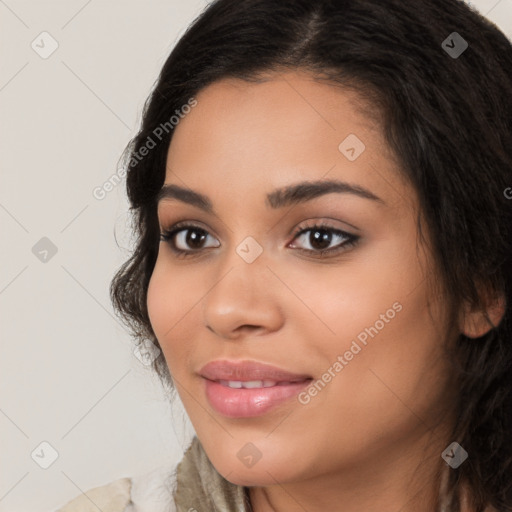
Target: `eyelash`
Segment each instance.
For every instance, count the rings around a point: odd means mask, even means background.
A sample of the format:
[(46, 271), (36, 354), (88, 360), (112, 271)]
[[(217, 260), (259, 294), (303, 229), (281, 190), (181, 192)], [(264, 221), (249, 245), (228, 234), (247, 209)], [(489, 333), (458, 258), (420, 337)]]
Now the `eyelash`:
[[(334, 255), (338, 253), (349, 249), (356, 245), (360, 237), (343, 231), (321, 222), (321, 223), (310, 225), (301, 224), (293, 234), (293, 240), (307, 232), (317, 230), (327, 231), (335, 235), (346, 238), (346, 241), (333, 248), (320, 250), (304, 249), (298, 248), (299, 251), (314, 255), (314, 257), (322, 257), (325, 255)], [(160, 235), (160, 240), (166, 242), (178, 258), (185, 258), (193, 256), (202, 251), (202, 249), (192, 250), (184, 250), (176, 248), (174, 239), (175, 235), (182, 231), (192, 230), (196, 230), (203, 233), (210, 234), (203, 228), (196, 225), (184, 222), (179, 222), (169, 230), (165, 230)]]

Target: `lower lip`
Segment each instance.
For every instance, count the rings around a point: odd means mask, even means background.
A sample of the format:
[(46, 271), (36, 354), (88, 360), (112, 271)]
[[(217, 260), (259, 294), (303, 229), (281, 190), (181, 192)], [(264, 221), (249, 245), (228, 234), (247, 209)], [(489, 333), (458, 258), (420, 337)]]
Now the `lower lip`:
[(297, 394), (310, 383), (310, 380), (286, 385), (277, 385), (272, 387), (247, 389), (243, 388), (232, 388), (222, 385), (218, 382), (205, 379), (206, 387), (206, 395), (209, 402), (214, 409), (219, 413), (225, 416), (235, 418), (245, 418), (263, 415)]

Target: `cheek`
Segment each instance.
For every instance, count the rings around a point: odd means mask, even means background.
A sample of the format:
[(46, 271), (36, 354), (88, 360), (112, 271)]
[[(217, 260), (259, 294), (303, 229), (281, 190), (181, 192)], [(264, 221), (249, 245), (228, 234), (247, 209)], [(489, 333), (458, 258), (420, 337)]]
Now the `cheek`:
[[(445, 394), (450, 376), (448, 361), (443, 357), (444, 337), (443, 315), (437, 304), (431, 304), (432, 320), (427, 307), (423, 289), (409, 295), (392, 294), (385, 300), (367, 304), (364, 315), (354, 308), (352, 317), (348, 314), (338, 318), (335, 329), (346, 334), (337, 341), (324, 346), (324, 354), (329, 351), (330, 368), (341, 355), (343, 366), (325, 389), (325, 402), (317, 400), (318, 412), (329, 403), (334, 424), (341, 419), (350, 417), (353, 423), (359, 425), (358, 430), (360, 436), (370, 435), (375, 429), (404, 435), (408, 430), (418, 425), (418, 417), (433, 427), (445, 404)], [(373, 417), (372, 427), (368, 422), (369, 413)], [(393, 301), (397, 296), (401, 300)]]
[[(384, 420), (393, 421), (393, 415), (399, 420), (410, 413), (409, 409), (433, 416), (427, 412), (443, 405), (443, 396), (449, 380), (449, 364), (443, 354), (448, 326), (448, 319), (441, 303), (430, 297), (423, 271), (426, 265), (418, 260), (414, 245), (391, 249), (380, 245), (379, 250), (354, 264), (350, 272), (332, 272), (328, 279), (317, 280), (314, 288), (315, 278), (304, 281), (298, 293), (308, 298), (307, 304), (329, 329), (318, 330), (318, 321), (310, 323), (300, 320), (304, 339), (316, 341), (305, 350), (308, 360), (322, 363), (316, 365), (316, 376), (329, 380), (313, 408), (325, 406), (325, 400), (333, 404), (331, 411), (348, 412), (354, 418), (363, 413), (362, 409), (375, 411)], [(340, 355), (344, 363), (333, 368)], [(336, 378), (328, 377), (329, 368)]]
[[(293, 292), (303, 301), (291, 300), (282, 303), (286, 306), (286, 315), (292, 328), (299, 328), (305, 349), (315, 351), (317, 361), (319, 355), (323, 355), (324, 364), (350, 348), (352, 341), (359, 338), (363, 347), (365, 341), (374, 338), (368, 331), (380, 339), (391, 331), (391, 325), (400, 325), (404, 304), (410, 302), (411, 295), (407, 295), (421, 278), (414, 269), (402, 268), (400, 281), (396, 279), (396, 273), (382, 261), (375, 263), (369, 258), (357, 257), (359, 259), (341, 264), (339, 268), (299, 269), (287, 272), (286, 278), (287, 282), (293, 283)], [(418, 305), (410, 303), (407, 308), (413, 317), (417, 312)]]
[(174, 287), (165, 279), (165, 274), (157, 261), (148, 286), (147, 299), (147, 304), (148, 314), (154, 332), (160, 343), (163, 341), (163, 333), (173, 325), (173, 320), (176, 300), (172, 291)]
[[(306, 268), (300, 265), (286, 272), (287, 282), (293, 283), (293, 290), (304, 303), (297, 306), (302, 308), (301, 316), (296, 317), (298, 322), (305, 325), (305, 320), (309, 317), (312, 322), (322, 329), (327, 345), (331, 339), (335, 345), (338, 340), (346, 340), (378, 322), (381, 314), (385, 314), (397, 302), (404, 303), (415, 297), (412, 293), (424, 279), (422, 268), (423, 262), (419, 263), (415, 248), (414, 223), (411, 228), (398, 235), (392, 232), (374, 236), (337, 264), (330, 266), (318, 266), (310, 265)], [(292, 306), (293, 301), (289, 301), (287, 306)], [(305, 303), (312, 315), (304, 307)], [(414, 304), (415, 309), (422, 305)], [(324, 327), (317, 320), (323, 321)], [(389, 313), (393, 315), (394, 310)]]
[(183, 367), (182, 362), (188, 358), (187, 354), (193, 351), (194, 342), (198, 335), (190, 331), (191, 326), (199, 324), (190, 321), (202, 293), (197, 287), (197, 282), (193, 280), (185, 273), (175, 269), (167, 269), (165, 263), (158, 260), (148, 286), (147, 301), (147, 307), (151, 325), (162, 349), (171, 373), (177, 375), (176, 371)]

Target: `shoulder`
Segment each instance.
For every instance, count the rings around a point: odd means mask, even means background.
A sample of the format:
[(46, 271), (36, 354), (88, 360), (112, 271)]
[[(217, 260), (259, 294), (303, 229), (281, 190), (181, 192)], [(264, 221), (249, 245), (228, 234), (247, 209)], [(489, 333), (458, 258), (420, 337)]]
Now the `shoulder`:
[(102, 486), (93, 488), (78, 496), (57, 510), (56, 512), (95, 512), (99, 509), (105, 512), (120, 512), (124, 511), (130, 501), (130, 497), (132, 482), (131, 478), (121, 478)]
[(159, 467), (148, 472), (129, 478), (121, 478), (104, 485), (90, 489), (75, 498), (60, 508), (55, 512), (98, 512), (98, 508), (103, 512), (175, 512), (173, 493), (176, 481), (175, 476), (175, 468)]
[(234, 485), (218, 473), (208, 458), (198, 439), (195, 437), (179, 463), (160, 466), (148, 472), (129, 478), (122, 478), (105, 485), (90, 489), (55, 512), (128, 512), (177, 512), (177, 510), (216, 510), (244, 512), (250, 510), (250, 501), (244, 487)]

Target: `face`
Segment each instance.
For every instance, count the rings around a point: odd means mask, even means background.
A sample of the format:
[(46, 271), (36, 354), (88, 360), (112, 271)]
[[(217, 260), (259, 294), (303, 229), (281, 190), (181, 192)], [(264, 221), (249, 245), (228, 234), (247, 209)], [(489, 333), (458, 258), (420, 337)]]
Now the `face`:
[(382, 135), (380, 126), (363, 113), (355, 93), (317, 81), (300, 72), (270, 76), (263, 84), (223, 79), (198, 93), (197, 104), (175, 129), (168, 155), (165, 185), (173, 185), (157, 205), (161, 232), (173, 233), (161, 241), (156, 265), (149, 286), (147, 302), (151, 323), (189, 417), (210, 460), (221, 474), (238, 485), (268, 485), (278, 482), (300, 482), (322, 475), (367, 471), (409, 453), (428, 451), (427, 437), (446, 407), (450, 373), (441, 349), (450, 335), (443, 301), (431, 289), (432, 259), (417, 235), (418, 199), (412, 187), (402, 178)]

